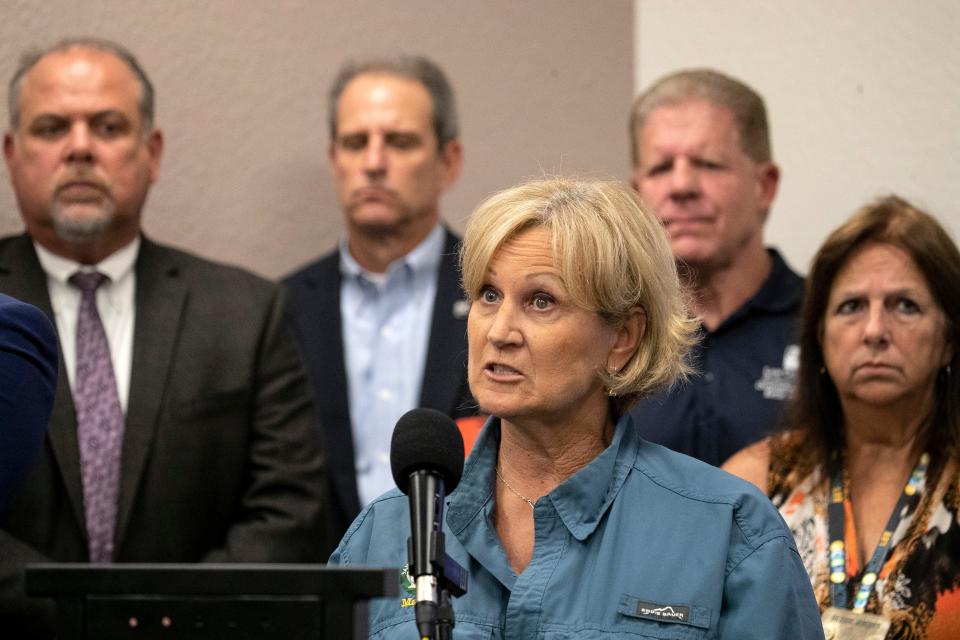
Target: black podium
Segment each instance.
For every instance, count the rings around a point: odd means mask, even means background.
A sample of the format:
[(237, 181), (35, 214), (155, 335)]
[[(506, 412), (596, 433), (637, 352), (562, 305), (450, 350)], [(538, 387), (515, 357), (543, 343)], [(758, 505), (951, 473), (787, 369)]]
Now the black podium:
[(391, 569), (283, 564), (33, 564), (26, 567), (26, 588), (29, 595), (55, 598), (57, 603), (59, 640), (97, 639), (101, 640), (160, 639), (195, 640), (214, 638), (247, 639), (282, 638), (288, 640), (332, 638), (345, 639), (354, 637), (354, 604), (375, 597), (399, 595), (399, 570)]

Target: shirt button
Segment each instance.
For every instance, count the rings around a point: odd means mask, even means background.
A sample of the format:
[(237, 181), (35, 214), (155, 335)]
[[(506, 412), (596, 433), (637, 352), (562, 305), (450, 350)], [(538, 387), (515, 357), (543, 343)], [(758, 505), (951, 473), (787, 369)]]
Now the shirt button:
[(378, 395), (381, 400), (388, 401), (393, 399), (394, 395), (393, 391), (389, 389), (381, 389), (378, 393)]
[(707, 383), (711, 383), (714, 381), (715, 377), (713, 373), (711, 372), (706, 372), (704, 375), (704, 379)]

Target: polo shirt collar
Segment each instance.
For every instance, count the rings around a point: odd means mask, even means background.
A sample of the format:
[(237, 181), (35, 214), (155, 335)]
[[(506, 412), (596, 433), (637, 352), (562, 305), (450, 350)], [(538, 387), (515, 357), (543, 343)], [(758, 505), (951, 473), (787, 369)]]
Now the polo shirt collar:
[(792, 283), (799, 279), (788, 266), (778, 251), (772, 247), (767, 250), (772, 259), (772, 266), (770, 274), (757, 293), (748, 304), (761, 310), (773, 312), (780, 312), (789, 310), (802, 302), (802, 287), (784, 286), (788, 282)]
[(709, 333), (721, 333), (725, 327), (737, 322), (741, 318), (754, 311), (764, 313), (781, 314), (796, 309), (802, 304), (803, 290), (802, 280), (789, 267), (776, 249), (768, 247), (767, 251), (772, 260), (771, 270), (767, 277), (756, 294), (745, 303), (730, 316), (714, 331)]

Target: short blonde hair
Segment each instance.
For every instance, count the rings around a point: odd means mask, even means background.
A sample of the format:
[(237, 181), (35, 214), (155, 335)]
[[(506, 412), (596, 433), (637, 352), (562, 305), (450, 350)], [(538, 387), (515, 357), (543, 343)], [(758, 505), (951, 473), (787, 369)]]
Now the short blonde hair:
[(682, 288), (666, 234), (658, 219), (627, 186), (619, 182), (565, 178), (549, 178), (531, 181), (500, 192), (486, 199), (469, 218), (460, 254), (464, 290), (471, 300), (476, 300), (487, 278), (488, 265), (498, 248), (528, 228), (537, 227), (550, 231), (558, 271), (575, 304), (614, 324), (626, 319), (635, 307), (642, 307), (646, 315), (646, 329), (635, 353), (620, 371), (603, 373), (605, 386), (623, 412), (640, 397), (669, 386), (690, 373), (687, 354), (696, 337), (697, 323), (688, 312), (687, 298)]

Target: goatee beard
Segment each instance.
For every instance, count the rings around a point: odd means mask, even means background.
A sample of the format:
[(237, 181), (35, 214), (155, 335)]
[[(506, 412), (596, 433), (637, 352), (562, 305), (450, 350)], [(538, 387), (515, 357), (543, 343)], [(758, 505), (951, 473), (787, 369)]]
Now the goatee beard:
[(99, 239), (114, 221), (116, 209), (112, 202), (108, 202), (99, 206), (99, 213), (95, 215), (75, 216), (69, 214), (61, 203), (54, 201), (51, 210), (51, 215), (55, 231), (59, 237), (68, 242), (75, 243), (88, 243)]

